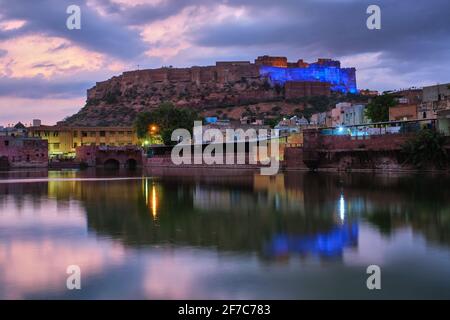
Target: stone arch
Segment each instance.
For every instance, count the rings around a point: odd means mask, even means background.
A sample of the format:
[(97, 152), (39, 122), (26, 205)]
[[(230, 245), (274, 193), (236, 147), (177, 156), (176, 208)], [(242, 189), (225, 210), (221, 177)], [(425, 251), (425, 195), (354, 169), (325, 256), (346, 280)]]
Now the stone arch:
[(1, 156), (0, 159), (0, 169), (9, 169), (9, 162), (8, 157), (4, 156)]
[(107, 169), (118, 169), (120, 168), (120, 164), (119, 160), (112, 158), (110, 158), (104, 162), (104, 167)]
[(133, 170), (137, 168), (138, 164), (138, 161), (137, 160), (133, 158), (129, 158), (127, 161), (126, 159), (125, 166), (128, 170), (129, 169)]

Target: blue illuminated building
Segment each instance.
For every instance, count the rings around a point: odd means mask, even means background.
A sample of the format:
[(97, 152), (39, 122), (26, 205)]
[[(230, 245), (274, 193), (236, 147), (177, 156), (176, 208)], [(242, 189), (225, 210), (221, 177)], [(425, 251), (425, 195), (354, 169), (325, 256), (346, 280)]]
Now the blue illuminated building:
[(260, 70), (260, 75), (263, 76), (268, 77), (272, 83), (284, 85), (288, 81), (298, 82), (309, 81), (326, 82), (330, 83), (332, 92), (333, 91), (344, 93), (357, 93), (356, 76), (355, 68), (341, 68), (339, 61), (324, 59), (312, 64), (305, 64), (304, 66), (292, 67), (286, 67), (261, 65)]

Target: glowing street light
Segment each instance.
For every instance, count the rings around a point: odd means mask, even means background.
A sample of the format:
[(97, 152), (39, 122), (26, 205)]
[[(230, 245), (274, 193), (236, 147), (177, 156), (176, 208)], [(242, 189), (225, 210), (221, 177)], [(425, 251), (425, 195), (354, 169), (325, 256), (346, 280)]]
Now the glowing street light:
[(159, 128), (155, 125), (151, 125), (150, 127), (150, 131), (153, 133), (157, 131), (158, 129)]

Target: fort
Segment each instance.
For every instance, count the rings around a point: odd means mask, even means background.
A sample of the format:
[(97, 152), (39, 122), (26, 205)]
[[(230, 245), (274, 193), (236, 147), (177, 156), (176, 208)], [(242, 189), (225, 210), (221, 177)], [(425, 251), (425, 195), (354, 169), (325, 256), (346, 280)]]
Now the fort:
[(342, 68), (339, 61), (328, 59), (320, 59), (312, 64), (301, 60), (290, 63), (286, 57), (259, 56), (254, 62), (246, 61), (218, 61), (214, 66), (195, 66), (188, 68), (177, 68), (167, 67), (129, 71), (105, 81), (99, 82), (87, 91), (87, 99), (85, 108), (65, 121), (67, 125), (87, 125), (91, 126), (102, 125), (131, 125), (137, 113), (150, 110), (164, 101), (170, 101), (179, 107), (186, 107), (204, 110), (214, 108), (242, 106), (273, 101), (286, 101), (311, 96), (327, 96), (334, 92), (344, 94), (357, 92), (355, 68)]
[(165, 67), (157, 69), (151, 69), (128, 71), (119, 76), (103, 82), (97, 82), (93, 88), (89, 89), (87, 95), (87, 99), (100, 99), (104, 97), (106, 91), (113, 86), (125, 93), (131, 85), (136, 84), (189, 83), (200, 85), (214, 84), (223, 85), (244, 80), (254, 80), (267, 79), (273, 84), (283, 84), (291, 82), (316, 82), (329, 84), (331, 90), (345, 93), (349, 92), (353, 93), (357, 92), (355, 68), (341, 68), (339, 61), (328, 59), (320, 59), (316, 62), (309, 64), (300, 59), (296, 63), (288, 62), (286, 57), (259, 56), (253, 64), (249, 61), (232, 61), (228, 62), (220, 61), (214, 66), (194, 66), (190, 68), (177, 68)]

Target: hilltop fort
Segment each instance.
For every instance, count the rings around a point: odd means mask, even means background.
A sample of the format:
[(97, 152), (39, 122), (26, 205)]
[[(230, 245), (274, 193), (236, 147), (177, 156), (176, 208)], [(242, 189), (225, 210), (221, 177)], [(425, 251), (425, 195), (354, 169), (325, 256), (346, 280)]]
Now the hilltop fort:
[(329, 96), (331, 92), (346, 93), (357, 93), (356, 72), (354, 68), (341, 68), (339, 61), (328, 59), (319, 59), (314, 63), (307, 63), (302, 60), (289, 63), (286, 57), (261, 56), (254, 61), (218, 61), (215, 66), (195, 66), (188, 68), (179, 68), (165, 67), (161, 68), (129, 71), (102, 82), (97, 82), (95, 86), (87, 91), (86, 106), (78, 113), (66, 119), (65, 123), (71, 125), (131, 125), (137, 113), (154, 108), (164, 101), (172, 101), (176, 106), (194, 108), (203, 111), (213, 108), (227, 108), (276, 101), (289, 101), (304, 97), (315, 96)]

